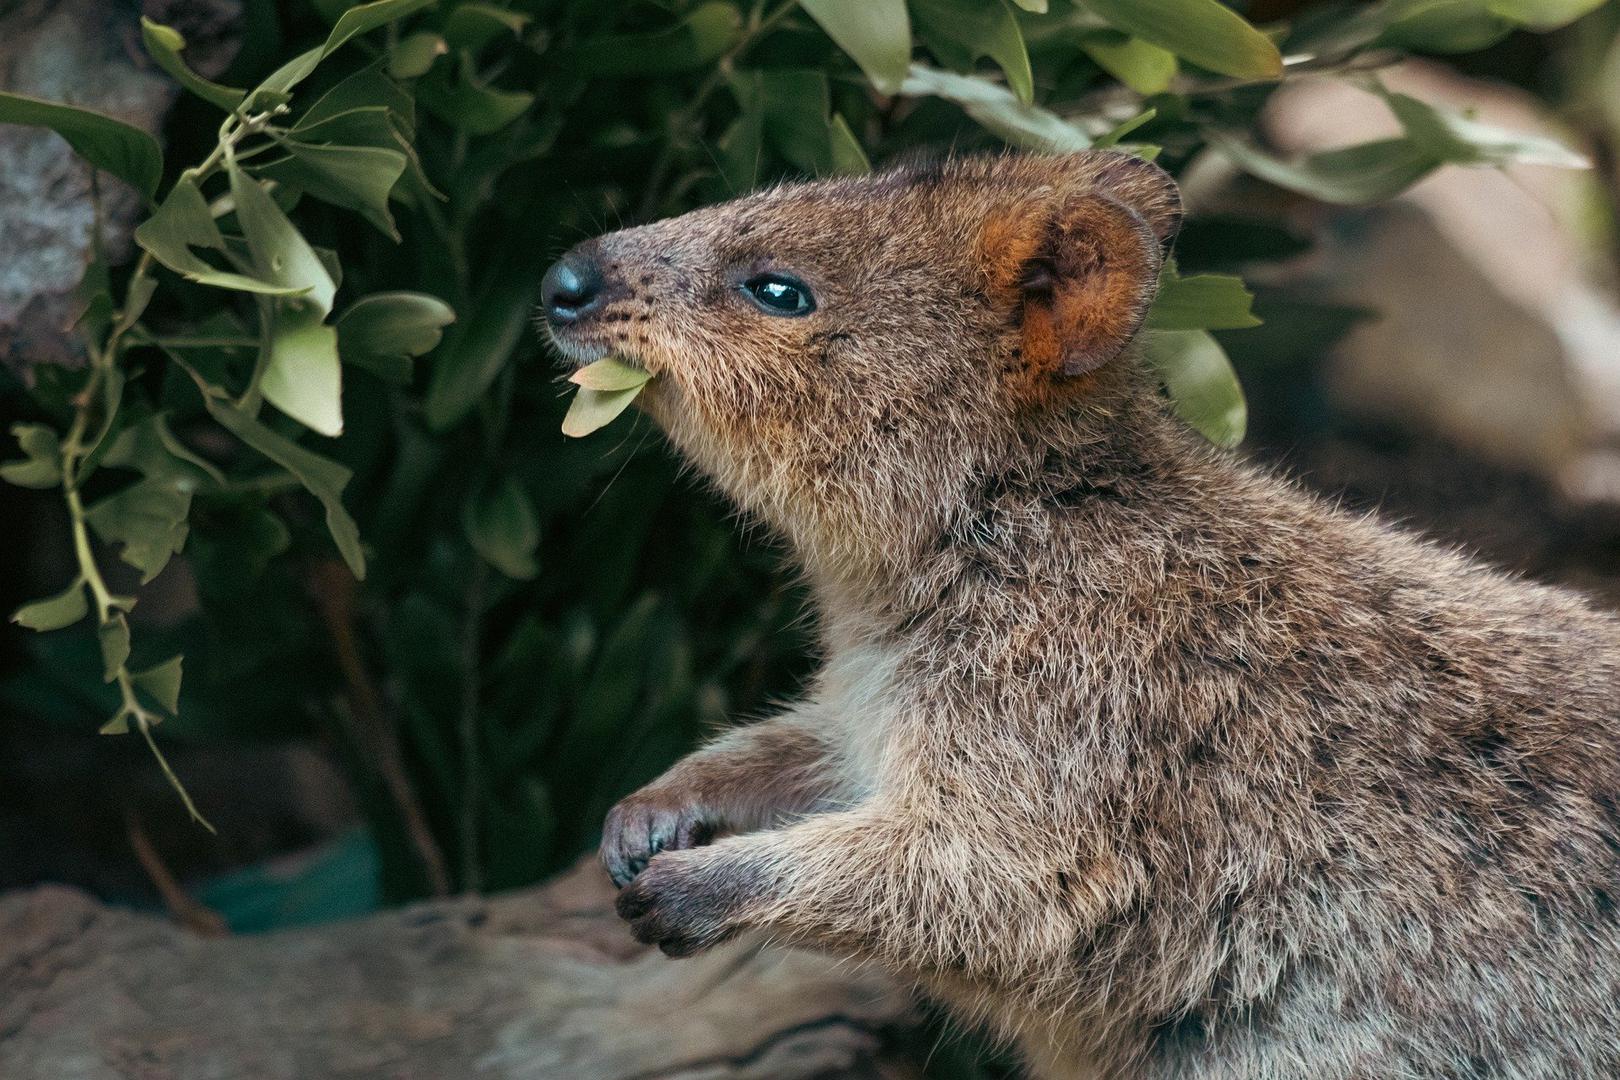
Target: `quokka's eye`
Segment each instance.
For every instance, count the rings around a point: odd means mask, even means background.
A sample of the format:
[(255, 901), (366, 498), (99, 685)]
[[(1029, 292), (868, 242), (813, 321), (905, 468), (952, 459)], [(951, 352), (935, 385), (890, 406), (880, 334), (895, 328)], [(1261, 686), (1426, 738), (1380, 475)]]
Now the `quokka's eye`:
[(743, 283), (743, 290), (761, 310), (773, 315), (796, 316), (806, 315), (815, 310), (815, 301), (807, 285), (786, 274), (771, 273), (753, 277)]

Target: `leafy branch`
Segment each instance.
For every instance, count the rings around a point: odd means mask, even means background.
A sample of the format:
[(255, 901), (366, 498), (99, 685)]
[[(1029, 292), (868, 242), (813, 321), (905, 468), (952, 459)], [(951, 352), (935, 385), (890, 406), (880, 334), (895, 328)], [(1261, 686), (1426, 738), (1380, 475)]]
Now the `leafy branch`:
[[(288, 127), (292, 89), (347, 40), (423, 7), (428, 0), (380, 0), (345, 12), (323, 46), (294, 58), (248, 94), (195, 77), (179, 58), (185, 40), (170, 28), (144, 20), (143, 37), (158, 63), (199, 96), (227, 110), (211, 152), (178, 175), (167, 195), (135, 233), (142, 251), (114, 306), (108, 270), (100, 254), (100, 212), (92, 239), (96, 254), (81, 288), (86, 306), (80, 323), (89, 362), (64, 435), (34, 423), (14, 427), (26, 458), (0, 466), (0, 477), (23, 487), (60, 489), (67, 510), (77, 575), (61, 594), (19, 608), (12, 621), (39, 632), (65, 628), (93, 613), (106, 682), (117, 688), (119, 705), (100, 731), (108, 735), (138, 730), (193, 820), (213, 831), (152, 736), (154, 727), (179, 711), (183, 656), (133, 671), (129, 620), (137, 599), (113, 592), (95, 554), (90, 533), (123, 545), (122, 558), (150, 581), (183, 546), (194, 493), (270, 492), (290, 482), (304, 485), (326, 505), (331, 534), (357, 577), (365, 570), (356, 530), (339, 500), (348, 471), (296, 445), (255, 418), (265, 398), (304, 425), (333, 435), (342, 429), (337, 377), (342, 320), (326, 325), (337, 284), (275, 201), (273, 189), (300, 190), (388, 221), (386, 202), (409, 161), (402, 118), (385, 114), (392, 100), (380, 75), (344, 81)], [(128, 351), (156, 346), (192, 378), (211, 417), (281, 471), (235, 482), (176, 438), (162, 413), (126, 400)], [(163, 161), (149, 134), (92, 111), (0, 93), (0, 121), (31, 124), (57, 130), (93, 166), (128, 182), (150, 200), (156, 192)], [(439, 300), (415, 294), (386, 294), (356, 303), (346, 349), (353, 363), (378, 366), (430, 350), (452, 314)], [(235, 335), (163, 337), (140, 322), (160, 288), (159, 265), (195, 283), (254, 297), (259, 326), (257, 338)], [(245, 341), (257, 348), (252, 373), (239, 392), (205, 376), (182, 356), (191, 350), (240, 348)], [(133, 470), (144, 478), (89, 506), (85, 484), (102, 464)], [(222, 174), (229, 180), (229, 192), (209, 205), (201, 192)], [(233, 215), (240, 233), (228, 238), (218, 222)], [(266, 163), (261, 154), (273, 144), (287, 155)], [(200, 257), (194, 247), (213, 252), (227, 269)], [(354, 165), (331, 184), (336, 162)]]

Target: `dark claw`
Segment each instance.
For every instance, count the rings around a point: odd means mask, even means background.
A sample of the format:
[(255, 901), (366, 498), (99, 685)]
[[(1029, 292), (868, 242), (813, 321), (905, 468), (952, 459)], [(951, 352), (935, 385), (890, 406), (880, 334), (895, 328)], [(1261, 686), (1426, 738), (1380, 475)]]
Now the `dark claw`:
[(674, 815), (659, 815), (648, 830), (648, 847), (649, 857), (667, 849), (678, 836), (678, 821)]
[(645, 870), (652, 857), (664, 851), (680, 850), (707, 844), (716, 833), (716, 828), (705, 812), (694, 804), (682, 803), (671, 797), (631, 795), (611, 811), (604, 826), (601, 853), (601, 860), (614, 884), (622, 890)]

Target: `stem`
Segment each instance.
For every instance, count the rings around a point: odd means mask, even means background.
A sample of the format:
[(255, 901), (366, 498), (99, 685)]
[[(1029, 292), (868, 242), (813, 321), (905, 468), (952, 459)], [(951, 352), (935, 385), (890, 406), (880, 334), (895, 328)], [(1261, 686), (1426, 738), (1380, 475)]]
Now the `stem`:
[(481, 742), (479, 730), (480, 706), (479, 656), (481, 649), (481, 627), (483, 598), (489, 569), (481, 557), (474, 554), (475, 566), (465, 596), (466, 611), (461, 656), (463, 691), (458, 723), (463, 772), (461, 819), (460, 823), (462, 854), (462, 891), (480, 892), (483, 884), (480, 852), (481, 812), (483, 795)]
[(686, 107), (673, 114), (669, 122), (669, 134), (649, 170), (648, 179), (638, 213), (638, 219), (647, 220), (656, 211), (661, 201), (660, 194), (674, 161), (677, 146), (686, 129), (694, 123), (707, 100), (724, 82), (735, 62), (754, 44), (798, 7), (798, 0), (786, 0), (769, 14), (760, 17), (760, 7), (756, 6), (751, 14), (750, 25), (732, 48), (717, 61), (714, 68), (699, 85)]
[(91, 590), (99, 624), (105, 624), (111, 621), (112, 598), (94, 560), (87, 532), (85, 514), (79, 492), (74, 488), (68, 488), (65, 493), (69, 514), (75, 554), (79, 567), (81, 579)]
[[(89, 540), (86, 516), (76, 474), (93, 395), (81, 394), (72, 428), (63, 445), (63, 485), (80, 579), (92, 592), (99, 629), (122, 617), (123, 604), (111, 594), (96, 562)], [(156, 742), (150, 729), (163, 719), (141, 703), (126, 663), (120, 663), (111, 675), (120, 693), (119, 717), (125, 717), (138, 727), (166, 778), (181, 800), (191, 818), (211, 833), (217, 831), (201, 813)], [(96, 359), (97, 371), (105, 371), (104, 353)], [(100, 381), (93, 374), (92, 385)]]
[[(150, 298), (154, 257), (143, 250), (131, 274), (121, 304), (103, 342), (87, 342), (90, 364), (86, 383), (73, 400), (74, 415), (60, 448), (61, 489), (68, 514), (79, 585), (90, 589), (98, 631), (122, 620), (134, 601), (113, 595), (96, 561), (89, 534), (88, 521), (81, 488), (83, 464), (95, 448), (85, 446), (93, 415), (99, 407), (105, 412), (102, 400), (106, 385), (117, 369), (128, 334), (140, 341), (156, 341), (137, 325), (141, 313), (136, 307)], [(108, 673), (108, 679), (118, 687), (121, 702), (115, 720), (136, 725), (159, 766), (192, 819), (212, 833), (217, 830), (203, 816), (156, 741), (152, 730), (164, 717), (142, 703), (126, 659)], [(184, 178), (201, 185), (224, 161), (230, 161), (236, 141), (262, 130), (272, 113), (247, 118), (227, 117), (220, 127), (219, 142), (202, 163), (182, 173)], [(95, 215), (93, 245), (99, 259), (101, 251), (99, 189), (92, 173), (92, 198)], [(112, 415), (104, 415), (95, 442), (111, 428)]]
[[(163, 773), (179, 796), (192, 819), (213, 834), (217, 835), (217, 830), (198, 810), (184, 785), (172, 768), (153, 736), (151, 729), (156, 720), (152, 715), (142, 711), (136, 714), (136, 722), (151, 752), (157, 761)], [(122, 684), (129, 695), (133, 695), (133, 689), (128, 686), (127, 674)]]
[(354, 629), (354, 577), (340, 564), (329, 560), (313, 565), (310, 580), (310, 594), (332, 643), (346, 686), (347, 709), (338, 712), (349, 723), (350, 737), (360, 756), (374, 766), (395, 806), (420, 863), (432, 895), (447, 896), (452, 891), (447, 865), (408, 775), (397, 726), (364, 662)]
[(256, 348), (260, 343), (259, 338), (242, 336), (198, 337), (179, 336), (177, 337), (143, 337), (141, 343), (153, 345), (162, 348)]

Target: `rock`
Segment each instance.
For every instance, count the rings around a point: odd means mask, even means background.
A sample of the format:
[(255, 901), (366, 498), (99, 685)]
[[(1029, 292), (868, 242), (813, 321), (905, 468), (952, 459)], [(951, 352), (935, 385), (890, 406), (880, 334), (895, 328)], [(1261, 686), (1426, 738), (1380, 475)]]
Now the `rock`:
[[(56, 134), (44, 130), (0, 124), (0, 253), (0, 363), (26, 374), (38, 363), (79, 364), (84, 354), (70, 327), (78, 312), (73, 293), (90, 255), (94, 213), (91, 200), (91, 172)], [(99, 110), (156, 134), (179, 89), (149, 61), (139, 41), (138, 12), (133, 6), (97, 0), (21, 0), (0, 6), (0, 89)], [(177, 26), (193, 43), (187, 58), (208, 73), (218, 73), (234, 52), (230, 31), (239, 16), (238, 0), (175, 0), (147, 5), (153, 17)], [(116, 179), (102, 177), (103, 243), (114, 261), (127, 257), (130, 233), (141, 205), (139, 196)]]
[(420, 905), (351, 922), (252, 937), (200, 939), (158, 918), (107, 908), (73, 889), (46, 887), (0, 896), (0, 1075), (12, 1080), (140, 1078), (144, 1080), (371, 1078), (438, 1080), (450, 1077), (550, 1080), (804, 1080), (833, 1077), (908, 1079), (921, 1076), (894, 1048), (914, 1023), (908, 999), (880, 974), (824, 957), (739, 941), (682, 962), (635, 944), (611, 910), (611, 890), (595, 866), (582, 865), (547, 886), (486, 899), (464, 898)]
[[(1620, 502), (1620, 307), (1588, 215), (1597, 181), (1588, 173), (1533, 166), (1514, 166), (1506, 170), (1444, 167), (1389, 205), (1363, 210), (1322, 210), (1325, 244), (1304, 275), (1338, 300), (1375, 309), (1380, 316), (1357, 327), (1326, 362), (1329, 392), (1348, 410), (1431, 433), (1490, 460), (1546, 477), (1574, 502)], [(1268, 130), (1283, 152), (1298, 154), (1385, 137), (1399, 130), (1381, 100), (1339, 80), (1305, 80), (1278, 92), (1267, 115)], [(1411, 62), (1380, 74), (1389, 87), (1457, 110), (1472, 109), (1479, 120), (1501, 127), (1564, 138), (1526, 93), (1464, 78), (1435, 65)]]

